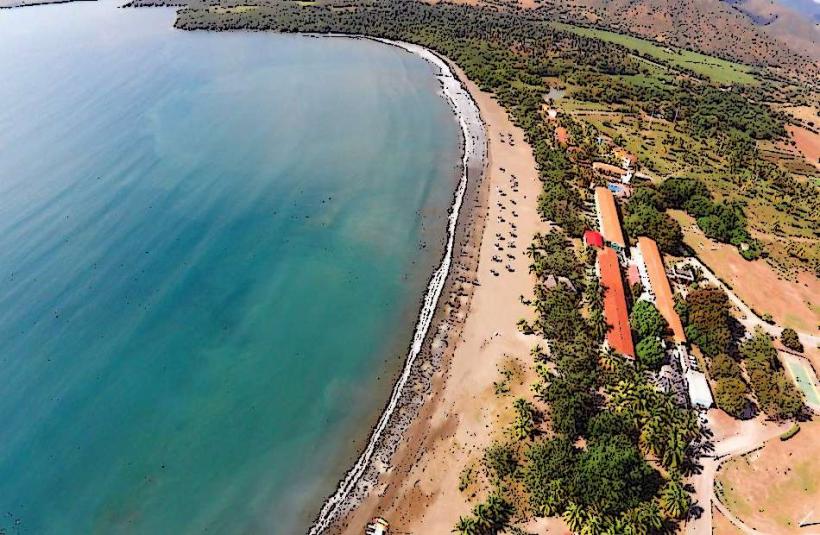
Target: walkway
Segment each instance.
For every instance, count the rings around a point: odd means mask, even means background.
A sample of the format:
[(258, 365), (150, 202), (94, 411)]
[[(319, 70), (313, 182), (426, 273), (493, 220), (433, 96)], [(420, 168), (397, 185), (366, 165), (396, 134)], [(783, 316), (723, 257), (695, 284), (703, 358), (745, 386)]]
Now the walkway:
[[(737, 456), (743, 455), (763, 446), (768, 440), (777, 437), (788, 429), (788, 424), (776, 424), (765, 421), (765, 415), (761, 415), (754, 419), (738, 422), (738, 431), (713, 442), (714, 450), (710, 455), (701, 457), (702, 471), (689, 480), (694, 487), (695, 502), (702, 507), (703, 511), (700, 518), (691, 520), (687, 523), (685, 532), (689, 535), (712, 535), (712, 503), (734, 524), (745, 533), (760, 533), (747, 526), (733, 515), (718, 499), (714, 491), (714, 483), (717, 472), (723, 462)], [(714, 409), (707, 413), (707, 423), (705, 427), (719, 431), (719, 426), (713, 423), (713, 419), (718, 410)]]

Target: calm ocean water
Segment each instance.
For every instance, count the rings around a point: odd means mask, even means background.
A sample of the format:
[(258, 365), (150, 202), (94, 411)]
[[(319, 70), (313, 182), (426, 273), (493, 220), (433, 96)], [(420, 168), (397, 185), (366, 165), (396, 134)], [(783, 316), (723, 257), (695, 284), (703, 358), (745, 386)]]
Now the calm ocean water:
[(168, 533), (302, 533), (357, 452), (388, 396), (390, 384), (403, 359), (428, 276), (440, 258), (445, 222), (457, 179), (459, 131), (427, 63), (401, 50), (365, 41), (237, 33), (189, 33), (172, 30), (172, 9), (123, 10), (108, 3), (49, 6), (0, 11), (0, 378), (0, 526), (10, 534)]

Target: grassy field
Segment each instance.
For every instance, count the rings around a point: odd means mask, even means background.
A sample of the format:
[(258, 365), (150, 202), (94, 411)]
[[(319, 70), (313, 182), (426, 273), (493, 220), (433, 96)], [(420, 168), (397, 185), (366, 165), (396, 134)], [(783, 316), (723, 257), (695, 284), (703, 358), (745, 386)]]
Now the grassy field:
[(684, 242), (718, 277), (731, 286), (740, 298), (760, 315), (770, 313), (778, 323), (814, 335), (818, 334), (817, 326), (820, 321), (820, 315), (812, 306), (811, 297), (820, 291), (820, 281), (811, 273), (803, 272), (797, 276), (797, 280), (787, 280), (766, 260), (758, 260), (751, 262), (744, 260), (733, 246), (716, 242), (708, 238), (694, 225), (694, 221), (691, 217), (679, 210), (669, 210), (670, 215), (681, 224), (684, 232)]
[(690, 51), (665, 47), (655, 44), (650, 41), (626, 35), (599, 29), (581, 27), (553, 21), (553, 26), (559, 29), (621, 45), (651, 57), (668, 65), (689, 69), (714, 81), (721, 84), (756, 84), (757, 80), (752, 73), (752, 67)]
[(713, 535), (744, 535), (742, 531), (736, 527), (716, 508), (712, 506), (713, 524)]
[(816, 441), (820, 439), (820, 421), (801, 423), (802, 430), (788, 441), (772, 440), (763, 449), (727, 462), (720, 472), (717, 481), (717, 489), (722, 495), (723, 502), (742, 520), (762, 533), (809, 533), (814, 531), (799, 528), (798, 523), (808, 515), (815, 519), (820, 511), (816, 508), (820, 500), (820, 458), (816, 453)]

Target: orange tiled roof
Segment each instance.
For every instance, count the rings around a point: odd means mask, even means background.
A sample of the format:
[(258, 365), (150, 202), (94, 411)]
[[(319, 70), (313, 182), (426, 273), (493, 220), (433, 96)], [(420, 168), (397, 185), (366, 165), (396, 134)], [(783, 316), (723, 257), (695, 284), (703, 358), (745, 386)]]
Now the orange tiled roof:
[(598, 215), (602, 234), (606, 240), (619, 246), (625, 249), (625, 241), (623, 235), (613, 194), (608, 188), (602, 187), (595, 187), (595, 193), (596, 207), (598, 211)]
[(674, 300), (670, 284), (667, 277), (660, 252), (655, 241), (646, 237), (638, 237), (638, 246), (647, 269), (652, 291), (655, 297), (656, 306), (669, 325), (673, 333), (673, 339), (677, 342), (686, 342), (685, 333), (680, 319), (674, 308)]
[(558, 126), (555, 130), (555, 138), (558, 143), (563, 146), (568, 145), (569, 138), (567, 130), (563, 127)]
[(607, 174), (617, 176), (619, 177), (627, 173), (627, 171), (621, 167), (602, 162), (593, 162), (592, 166), (594, 170)]
[(628, 318), (628, 313), (625, 292), (622, 280), (618, 258), (616, 252), (608, 246), (599, 251), (598, 256), (601, 284), (605, 287), (604, 294), (604, 314), (607, 322), (611, 327), (607, 334), (607, 342), (612, 349), (630, 358), (634, 358), (635, 355)]

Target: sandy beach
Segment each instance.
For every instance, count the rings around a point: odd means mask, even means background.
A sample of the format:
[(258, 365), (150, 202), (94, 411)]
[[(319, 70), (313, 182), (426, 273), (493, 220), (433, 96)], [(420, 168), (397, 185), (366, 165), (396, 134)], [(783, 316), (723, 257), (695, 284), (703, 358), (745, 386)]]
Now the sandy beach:
[[(391, 533), (449, 533), (460, 515), (468, 513), (472, 505), (458, 488), (460, 472), (480, 458), (485, 447), (495, 438), (492, 430), (511, 419), (510, 408), (513, 398), (495, 395), (493, 382), (501, 379), (500, 370), (512, 366), (518, 370), (510, 395), (526, 391), (534, 378), (528, 353), (537, 340), (519, 333), (515, 323), (522, 317), (532, 318), (532, 313), (519, 297), (531, 298), (533, 282), (525, 252), (535, 233), (549, 230), (537, 215), (536, 202), (541, 189), (531, 149), (525, 142), (523, 131), (513, 125), (505, 110), (487, 93), (480, 91), (457, 67), (450, 65), (478, 106), (488, 139), (488, 153), (483, 180), (470, 183), (459, 223), (453, 269), (442, 294), (421, 359), (416, 383), (407, 386), (413, 400), (399, 411), (406, 418), (394, 452), (372, 463), (368, 479), (326, 532), (360, 534), (368, 520), (379, 514), (391, 523)], [(549, 520), (536, 526), (543, 533), (566, 533), (560, 520)]]

